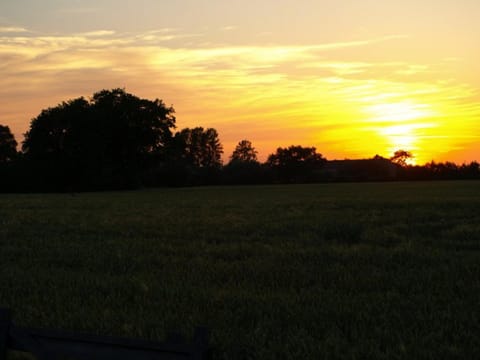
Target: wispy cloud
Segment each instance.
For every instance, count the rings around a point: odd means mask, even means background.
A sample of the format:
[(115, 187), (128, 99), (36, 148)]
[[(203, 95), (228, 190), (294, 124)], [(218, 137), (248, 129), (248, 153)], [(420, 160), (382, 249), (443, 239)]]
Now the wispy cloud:
[(0, 33), (25, 33), (29, 31), (27, 29), (22, 27), (8, 26), (0, 26)]
[(110, 37), (116, 34), (116, 32), (112, 30), (95, 30), (97, 31), (92, 31), (75, 34), (74, 36), (83, 37)]
[(225, 27), (220, 28), (220, 30), (225, 31), (232, 31), (237, 29), (238, 28), (237, 26), (229, 25), (227, 26), (223, 26)]
[(357, 47), (361, 47), (369, 45), (374, 44), (380, 43), (392, 40), (404, 39), (408, 38), (408, 35), (388, 35), (390, 36), (377, 37), (369, 39), (353, 41), (337, 42), (322, 44), (308, 47), (313, 50), (329, 50), (342, 48)]
[(98, 7), (84, 7), (78, 6), (80, 7), (76, 7), (60, 8), (55, 11), (59, 14), (68, 15), (81, 15), (93, 13), (100, 11)]

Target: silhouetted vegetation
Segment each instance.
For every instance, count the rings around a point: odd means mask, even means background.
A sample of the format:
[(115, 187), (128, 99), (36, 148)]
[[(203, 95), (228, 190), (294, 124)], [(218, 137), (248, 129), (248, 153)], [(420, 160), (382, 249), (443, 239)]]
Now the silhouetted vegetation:
[(162, 169), (161, 176), (151, 180), (155, 183), (162, 184), (163, 182), (162, 178), (166, 179), (168, 185), (178, 186), (195, 185), (205, 185), (218, 183), (222, 165), (221, 157), (223, 153), (223, 148), (220, 142), (218, 134), (216, 130), (212, 128), (204, 129), (200, 126), (192, 129), (187, 128), (177, 132), (168, 147), (168, 154), (165, 168)]
[(321, 175), (320, 170), (326, 162), (322, 155), (317, 153), (315, 147), (291, 146), (287, 148), (278, 148), (276, 152), (268, 157), (267, 163), (274, 173), (274, 179), (279, 182), (284, 183), (299, 183), (312, 182), (321, 179)]
[(15, 188), (16, 176), (20, 173), (18, 166), (19, 155), (17, 152), (17, 143), (8, 126), (0, 125), (0, 191), (13, 191)]
[(412, 159), (413, 157), (412, 153), (408, 151), (402, 150), (399, 150), (395, 151), (393, 156), (390, 159), (390, 161), (394, 163), (402, 166), (406, 166), (409, 159)]
[(16, 146), (17, 148), (17, 143), (15, 139), (8, 126), (4, 126), (0, 125), (0, 164), (6, 163), (15, 159), (17, 155)]
[(258, 152), (255, 149), (252, 144), (249, 140), (241, 140), (237, 145), (232, 154), (230, 158), (230, 162), (241, 162), (245, 163), (252, 162), (258, 162), (257, 156)]
[(257, 152), (251, 142), (246, 139), (239, 142), (226, 165), (222, 164), (223, 147), (217, 131), (212, 128), (195, 127), (175, 131), (176, 120), (173, 107), (167, 107), (159, 98), (153, 101), (139, 98), (120, 89), (98, 91), (88, 100), (82, 97), (64, 102), (52, 108), (45, 109), (33, 120), (22, 144), (22, 151), (17, 153), (17, 143), (8, 126), (0, 126), (0, 191), (72, 191), (118, 189), (131, 189), (147, 186), (181, 186), (227, 184), (307, 183), (316, 182), (480, 179), (480, 171), (478, 162), (459, 165), (449, 162), (441, 163), (431, 162), (421, 166), (409, 166), (409, 161), (414, 155), (407, 150), (397, 150), (389, 160), (377, 155), (373, 159), (341, 160), (327, 161), (314, 147), (290, 146), (285, 148), (279, 147), (263, 164), (258, 161)]
[(334, 160), (327, 163), (323, 171), (323, 176), (322, 180), (331, 181), (390, 181), (396, 179), (400, 166), (380, 156), (376, 155), (373, 159), (343, 160)]
[(406, 166), (401, 168), (397, 179), (400, 180), (465, 180), (480, 179), (480, 166), (478, 162), (474, 161), (459, 165), (452, 162), (436, 162), (432, 161), (422, 166)]
[(249, 140), (242, 140), (237, 145), (231, 155), (229, 163), (223, 168), (223, 173), (222, 182), (226, 184), (257, 184), (269, 182), (267, 166), (261, 165), (257, 158), (257, 153), (258, 153)]
[(32, 120), (30, 130), (26, 133), (22, 148), (27, 168), (35, 182), (34, 187), (43, 190), (83, 190), (136, 188), (140, 185), (144, 174), (158, 162), (164, 160), (166, 148), (171, 141), (175, 120), (173, 108), (165, 106), (161, 100), (152, 101), (138, 98), (119, 88), (110, 91), (104, 90), (97, 93), (89, 100), (81, 98), (62, 103), (56, 107), (43, 110), (40, 115)]

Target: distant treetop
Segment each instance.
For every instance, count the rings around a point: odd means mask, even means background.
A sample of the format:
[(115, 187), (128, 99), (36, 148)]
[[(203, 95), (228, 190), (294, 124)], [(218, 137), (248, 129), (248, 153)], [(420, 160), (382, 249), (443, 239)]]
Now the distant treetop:
[(11, 132), (9, 127), (7, 126), (0, 125), (0, 163), (1, 163), (13, 160), (17, 154), (17, 143), (14, 136)]
[(249, 140), (241, 140), (237, 145), (232, 154), (230, 158), (231, 162), (257, 162), (257, 155), (258, 153)]

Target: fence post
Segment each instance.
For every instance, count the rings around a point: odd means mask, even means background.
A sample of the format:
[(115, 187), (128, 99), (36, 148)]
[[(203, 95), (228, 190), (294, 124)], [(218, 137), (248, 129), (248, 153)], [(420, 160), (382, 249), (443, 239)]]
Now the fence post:
[(21, 351), (30, 353), (38, 360), (63, 359), (65, 355), (70, 358), (89, 359), (120, 359), (127, 360), (168, 359), (180, 359), (205, 360), (209, 359), (208, 332), (207, 328), (197, 328), (192, 343), (188, 343), (181, 334), (170, 334), (165, 342), (161, 343), (138, 339), (118, 338), (103, 336), (69, 333), (65, 333), (61, 331), (40, 329), (23, 328), (15, 326), (11, 321), (11, 313), (9, 309), (0, 308), (0, 360), (7, 360), (7, 350)]
[(6, 360), (7, 354), (7, 344), (8, 340), (11, 317), (10, 311), (7, 309), (0, 308), (0, 360)]
[(205, 327), (198, 327), (195, 329), (194, 338), (194, 344), (198, 349), (202, 349), (198, 352), (196, 356), (196, 360), (204, 360), (211, 359), (211, 350), (208, 345), (209, 341), (209, 332), (207, 328)]

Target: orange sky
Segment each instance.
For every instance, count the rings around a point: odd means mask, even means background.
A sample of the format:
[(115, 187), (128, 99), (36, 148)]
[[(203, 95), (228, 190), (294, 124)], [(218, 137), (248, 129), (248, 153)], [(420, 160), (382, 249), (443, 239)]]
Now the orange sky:
[(418, 164), (433, 160), (462, 162), (480, 159), (480, 26), (477, 18), (480, 13), (480, 0), (424, 0), (420, 5), (413, 1), (296, 0), (234, 1), (220, 0), (137, 1), (134, 7), (130, 1), (72, 1), (62, 6), (56, 1), (20, 0), (0, 6), (0, 124), (9, 125), (20, 141), (31, 120), (44, 108), (74, 97), (87, 96), (103, 88), (125, 87), (128, 92), (151, 99), (160, 98), (177, 110), (177, 128), (200, 126), (217, 128), (224, 146), (226, 161), (236, 143), (243, 139), (250, 139), (263, 160), (279, 146), (299, 145), (312, 146), (329, 159), (373, 157), (376, 153), (388, 157), (398, 148), (412, 151)]

